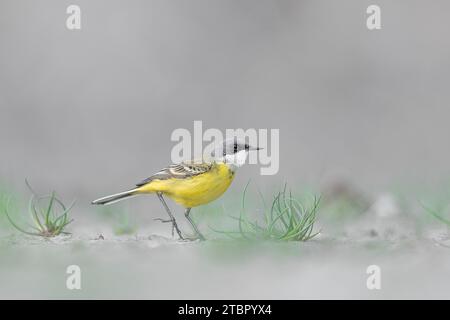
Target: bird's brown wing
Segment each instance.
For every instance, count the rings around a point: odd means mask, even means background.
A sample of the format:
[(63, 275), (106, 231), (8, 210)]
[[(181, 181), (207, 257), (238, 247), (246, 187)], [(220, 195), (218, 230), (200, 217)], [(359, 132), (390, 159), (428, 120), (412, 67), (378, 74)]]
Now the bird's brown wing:
[(140, 187), (154, 180), (164, 180), (173, 178), (178, 179), (183, 179), (187, 178), (208, 172), (212, 168), (213, 164), (205, 162), (184, 162), (180, 164), (173, 164), (163, 169), (135, 185)]

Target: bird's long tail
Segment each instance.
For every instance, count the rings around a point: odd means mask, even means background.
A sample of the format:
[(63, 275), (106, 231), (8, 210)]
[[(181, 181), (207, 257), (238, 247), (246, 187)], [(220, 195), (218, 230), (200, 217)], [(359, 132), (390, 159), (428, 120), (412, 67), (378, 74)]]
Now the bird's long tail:
[(107, 205), (115, 203), (128, 198), (134, 197), (138, 195), (137, 189), (134, 189), (130, 190), (111, 195), (100, 198), (93, 201), (92, 200), (92, 204), (101, 205)]

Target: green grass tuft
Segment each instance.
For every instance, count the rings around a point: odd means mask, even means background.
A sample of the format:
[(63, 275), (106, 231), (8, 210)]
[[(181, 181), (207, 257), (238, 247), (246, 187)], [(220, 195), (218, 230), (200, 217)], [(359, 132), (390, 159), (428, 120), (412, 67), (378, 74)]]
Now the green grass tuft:
[[(74, 220), (70, 220), (68, 215), (69, 211), (74, 207), (75, 201), (69, 206), (67, 208), (62, 201), (56, 197), (55, 191), (49, 195), (39, 196), (35, 193), (27, 181), (25, 181), (32, 194), (29, 201), (28, 210), (32, 218), (34, 225), (30, 225), (31, 230), (27, 230), (19, 226), (11, 217), (9, 213), (9, 198), (4, 209), (5, 215), (13, 227), (22, 233), (33, 236), (52, 237), (62, 234), (69, 234), (63, 230)], [(44, 200), (48, 202), (43, 206), (41, 205)], [(58, 206), (60, 213), (56, 213)]]
[(251, 219), (246, 212), (245, 200), (249, 183), (245, 187), (242, 197), (241, 208), (239, 217), (229, 216), (238, 222), (238, 231), (221, 231), (213, 229), (213, 231), (224, 234), (234, 239), (259, 240), (296, 241), (306, 241), (311, 239), (316, 236), (319, 232), (313, 233), (314, 225), (320, 201), (320, 197), (314, 197), (312, 205), (308, 208), (300, 201), (296, 199), (292, 196), (291, 192), (287, 192), (286, 187), (275, 195), (269, 209), (260, 191), (259, 194), (264, 206), (264, 210), (263, 217), (255, 220)]

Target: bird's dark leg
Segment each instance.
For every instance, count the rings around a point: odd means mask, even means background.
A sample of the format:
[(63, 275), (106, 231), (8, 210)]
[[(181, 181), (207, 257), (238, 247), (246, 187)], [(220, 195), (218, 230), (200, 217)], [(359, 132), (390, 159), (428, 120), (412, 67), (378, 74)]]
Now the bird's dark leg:
[(205, 238), (200, 232), (190, 216), (189, 215), (191, 208), (186, 208), (185, 212), (185, 216), (190, 223), (193, 229), (194, 229), (198, 236), (200, 240), (205, 240)]
[(174, 231), (175, 229), (180, 239), (184, 239), (178, 227), (175, 219), (169, 208), (166, 203), (162, 195), (162, 193), (158, 192), (157, 191), (157, 195), (159, 199), (162, 203), (170, 218), (169, 220), (156, 219), (164, 222), (171, 222), (172, 224), (172, 236), (174, 235)]

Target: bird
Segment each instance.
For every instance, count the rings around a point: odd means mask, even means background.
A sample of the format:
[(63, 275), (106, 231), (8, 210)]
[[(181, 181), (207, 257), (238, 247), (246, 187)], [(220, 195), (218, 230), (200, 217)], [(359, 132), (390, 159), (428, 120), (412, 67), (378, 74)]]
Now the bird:
[(98, 205), (108, 205), (140, 195), (156, 194), (168, 215), (170, 219), (154, 219), (167, 223), (172, 223), (172, 236), (176, 230), (180, 241), (185, 239), (173, 215), (166, 202), (164, 197), (168, 197), (184, 208), (184, 216), (190, 223), (199, 240), (206, 240), (190, 216), (191, 209), (211, 202), (220, 197), (230, 187), (238, 168), (245, 164), (249, 152), (261, 150), (262, 148), (252, 146), (236, 137), (224, 141), (216, 146), (209, 157), (205, 157), (200, 160), (189, 160), (176, 164), (172, 164), (166, 167), (138, 183), (131, 189), (94, 200), (91, 204)]

